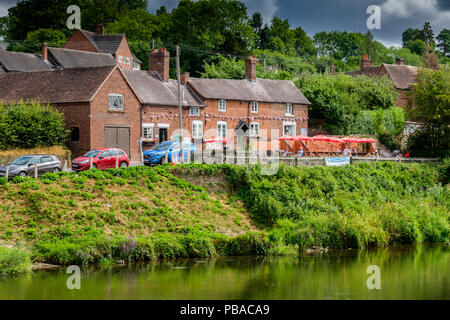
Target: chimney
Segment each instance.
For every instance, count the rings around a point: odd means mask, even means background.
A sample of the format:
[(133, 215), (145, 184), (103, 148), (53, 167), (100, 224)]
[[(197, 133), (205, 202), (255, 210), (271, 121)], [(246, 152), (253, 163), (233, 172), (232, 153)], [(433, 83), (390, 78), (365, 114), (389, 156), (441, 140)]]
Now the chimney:
[(331, 64), (330, 69), (330, 74), (334, 75), (338, 73), (336, 73), (335, 65), (333, 64)]
[(246, 65), (245, 76), (246, 80), (252, 81), (256, 81), (256, 66), (258, 62), (257, 56), (255, 55), (251, 56), (249, 56), (246, 61)]
[(48, 45), (47, 43), (43, 43), (42, 46), (41, 53), (42, 51), (42, 56), (44, 60), (44, 61), (48, 61)]
[(184, 72), (186, 73), (181, 73), (180, 78), (182, 83), (187, 84), (187, 83), (189, 80), (190, 73), (188, 72)]
[(361, 61), (360, 69), (363, 70), (368, 67), (372, 67), (373, 65), (373, 64), (372, 60), (370, 60), (367, 54), (364, 54)]
[(98, 24), (97, 28), (96, 33), (100, 35), (104, 35), (104, 25), (102, 24)]
[(169, 73), (170, 53), (165, 49), (167, 48), (160, 48), (159, 51), (157, 49), (153, 49), (149, 56), (149, 72), (154, 72), (158, 73), (165, 83), (169, 82)]
[(399, 65), (404, 65), (404, 59), (400, 58), (396, 58), (396, 64)]

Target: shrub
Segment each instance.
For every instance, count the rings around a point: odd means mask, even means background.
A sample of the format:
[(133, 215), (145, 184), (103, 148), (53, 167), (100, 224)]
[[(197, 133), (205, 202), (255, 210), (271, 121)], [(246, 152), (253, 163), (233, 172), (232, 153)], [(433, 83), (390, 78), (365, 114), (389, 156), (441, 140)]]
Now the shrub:
[(30, 254), (22, 249), (16, 248), (12, 248), (0, 247), (0, 276), (4, 276), (15, 275), (31, 271), (31, 265)]

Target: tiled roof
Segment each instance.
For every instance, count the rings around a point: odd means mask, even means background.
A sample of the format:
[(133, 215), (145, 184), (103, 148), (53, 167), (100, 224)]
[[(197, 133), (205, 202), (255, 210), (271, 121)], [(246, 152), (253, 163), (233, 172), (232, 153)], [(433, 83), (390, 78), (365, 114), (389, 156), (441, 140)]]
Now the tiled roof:
[(65, 68), (97, 67), (104, 66), (111, 66), (116, 65), (116, 61), (110, 54), (96, 53), (85, 51), (67, 49), (59, 48), (48, 48), (49, 56), (49, 60), (58, 67)]
[(90, 41), (98, 50), (100, 53), (104, 53), (115, 54), (117, 51), (125, 36), (125, 34), (99, 34), (88, 31), (82, 30), (81, 31)]
[[(158, 75), (154, 73), (150, 73), (147, 71), (127, 70), (123, 70), (126, 77), (143, 103), (143, 104), (147, 105), (178, 106), (178, 92), (177, 81), (170, 79), (168, 83), (164, 83)], [(186, 86), (182, 85), (182, 92), (184, 92), (183, 106), (204, 106), (203, 102)]]
[(11, 103), (15, 101), (25, 100), (39, 100), (44, 103), (89, 102), (106, 79), (117, 66), (105, 66), (107, 67), (67, 69), (43, 72), (31, 72), (0, 74), (0, 102)]
[(0, 50), (0, 65), (2, 65), (5, 71), (10, 72), (40, 71), (51, 70), (51, 67), (43, 60), (38, 55), (26, 53)]
[(405, 65), (386, 64), (381, 65), (385, 68), (390, 78), (398, 89), (408, 89), (412, 84), (416, 83), (416, 79), (419, 68), (417, 67)]
[(292, 81), (282, 80), (276, 80), (258, 79), (254, 82), (246, 80), (212, 79), (189, 78), (189, 84), (203, 97), (209, 99), (224, 99), (229, 100), (252, 101), (277, 103), (311, 104), (302, 93), (295, 85)]
[(380, 66), (373, 66), (371, 67), (365, 67), (364, 69), (360, 70), (350, 71), (344, 73), (351, 76), (365, 75), (368, 76), (376, 76), (380, 68)]

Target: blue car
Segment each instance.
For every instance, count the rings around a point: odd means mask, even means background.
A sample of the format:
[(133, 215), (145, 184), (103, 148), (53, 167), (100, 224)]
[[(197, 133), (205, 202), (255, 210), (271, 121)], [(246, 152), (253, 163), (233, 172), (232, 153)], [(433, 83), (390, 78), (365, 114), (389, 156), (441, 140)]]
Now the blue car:
[[(179, 142), (167, 141), (160, 144), (153, 149), (144, 152), (144, 165), (153, 165), (164, 164), (173, 162), (173, 156), (174, 154), (176, 159), (180, 159), (180, 146)], [(184, 162), (188, 161), (190, 152), (195, 152), (195, 148), (193, 143), (189, 142), (183, 142)]]

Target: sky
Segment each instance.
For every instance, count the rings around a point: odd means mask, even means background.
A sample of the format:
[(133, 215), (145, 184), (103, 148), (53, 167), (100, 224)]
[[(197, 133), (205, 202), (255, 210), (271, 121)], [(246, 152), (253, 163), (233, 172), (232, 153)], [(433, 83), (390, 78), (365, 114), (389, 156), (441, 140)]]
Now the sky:
[[(426, 20), (430, 22), (436, 35), (444, 28), (450, 29), (450, 0), (241, 0), (247, 5), (249, 16), (256, 11), (260, 12), (266, 22), (270, 22), (273, 16), (289, 20), (293, 27), (300, 26), (311, 36), (320, 31), (331, 31), (335, 30), (364, 33), (368, 31), (366, 22), (370, 15), (365, 12), (370, 5), (378, 5), (381, 9), (381, 30), (370, 30), (374, 35), (375, 39), (388, 46), (401, 44), (401, 33), (408, 28), (420, 28)], [(149, 0), (149, 11), (154, 12), (163, 4), (169, 11), (177, 6), (178, 0)], [(8, 8), (19, 0), (0, 0), (0, 16), (6, 15)]]

